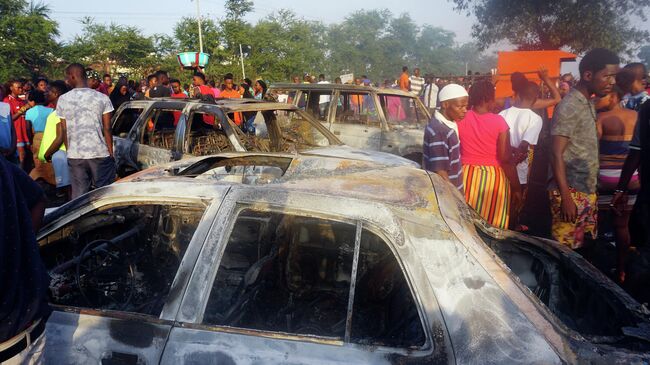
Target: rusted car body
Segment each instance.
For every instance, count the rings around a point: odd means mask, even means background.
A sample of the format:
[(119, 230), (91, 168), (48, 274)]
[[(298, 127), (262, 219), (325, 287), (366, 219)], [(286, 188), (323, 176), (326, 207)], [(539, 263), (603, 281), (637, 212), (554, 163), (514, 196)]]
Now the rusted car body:
[[(133, 101), (125, 103), (116, 111), (112, 121), (115, 156), (118, 174), (123, 177), (146, 168), (192, 156), (202, 156), (223, 152), (294, 152), (298, 151), (337, 156), (341, 157), (349, 153), (379, 160), (383, 163), (402, 164), (409, 163), (387, 154), (365, 152), (344, 146), (341, 141), (306, 113), (291, 105), (279, 103), (264, 102), (247, 99), (226, 99), (213, 102), (203, 102), (197, 99), (161, 99)], [(245, 132), (233, 120), (253, 119), (257, 130)]]
[(281, 101), (290, 103), (310, 113), (346, 144), (353, 147), (390, 153), (421, 163), (424, 130), (430, 118), (429, 111), (414, 94), (396, 89), (380, 88), (343, 84), (298, 84), (278, 83), (270, 85), (269, 94)]
[(287, 154), (227, 153), (175, 162), (132, 175), (118, 183), (91, 192), (49, 214), (38, 237), (42, 256), (54, 279), (51, 286), (54, 312), (47, 324), (45, 350), (34, 355), (54, 364), (420, 364), (557, 364), (565, 363), (642, 364), (649, 360), (648, 312), (578, 255), (556, 243), (491, 228), (467, 206), (459, 192), (436, 175), (408, 166), (388, 166), (366, 161)]

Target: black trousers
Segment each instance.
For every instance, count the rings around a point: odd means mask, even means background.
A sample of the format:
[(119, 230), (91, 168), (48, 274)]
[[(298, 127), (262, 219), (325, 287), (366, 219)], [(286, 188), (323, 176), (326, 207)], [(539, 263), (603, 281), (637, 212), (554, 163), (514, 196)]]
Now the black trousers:
[(70, 169), (71, 189), (72, 200), (90, 191), (91, 187), (99, 188), (110, 184), (115, 180), (116, 172), (115, 160), (111, 157), (91, 159), (74, 159), (68, 158), (68, 165)]

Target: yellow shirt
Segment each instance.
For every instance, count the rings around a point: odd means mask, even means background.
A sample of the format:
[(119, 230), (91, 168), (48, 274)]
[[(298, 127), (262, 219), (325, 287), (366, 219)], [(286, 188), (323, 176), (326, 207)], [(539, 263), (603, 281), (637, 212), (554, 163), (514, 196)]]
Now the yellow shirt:
[[(56, 113), (56, 111), (52, 111), (47, 118), (42, 140), (39, 150), (38, 155), (39, 160), (45, 162), (45, 158), (44, 155), (56, 138), (56, 127), (61, 120)], [(61, 144), (60, 150), (66, 151), (65, 144)]]

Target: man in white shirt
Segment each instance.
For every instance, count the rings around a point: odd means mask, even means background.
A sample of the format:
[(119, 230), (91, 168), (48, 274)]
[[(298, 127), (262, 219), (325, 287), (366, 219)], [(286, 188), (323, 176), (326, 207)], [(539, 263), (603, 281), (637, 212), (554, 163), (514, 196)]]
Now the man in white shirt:
[[(517, 171), (519, 180), (522, 187), (522, 191), (525, 191), (529, 173), (529, 152), (532, 151), (537, 143), (543, 124), (542, 118), (531, 109), (537, 98), (539, 90), (539, 85), (529, 81), (523, 89), (523, 91), (519, 96), (519, 100), (515, 100), (515, 105), (499, 113), (506, 121), (510, 128), (510, 140), (513, 150), (514, 158), (517, 163)], [(519, 212), (513, 212), (512, 217), (511, 227), (518, 229), (519, 217)]]
[(537, 99), (539, 88), (534, 82), (528, 82), (520, 98), (515, 105), (499, 113), (506, 121), (510, 128), (510, 138), (516, 160), (518, 161), (517, 170), (520, 182), (523, 185), (527, 184), (529, 165), (528, 159), (529, 151), (533, 149), (536, 144), (543, 125), (542, 118), (532, 110), (530, 109)]
[[(329, 105), (331, 99), (331, 95), (320, 95), (319, 98), (319, 113), (320, 113), (319, 117), (324, 120), (327, 115), (327, 109)], [(330, 82), (325, 80), (325, 76), (324, 74), (320, 74), (318, 84), (330, 84)]]
[(420, 70), (419, 68), (415, 68), (413, 75), (410, 76), (411, 92), (417, 96), (419, 96), (422, 89), (424, 85), (425, 80), (420, 75)]
[(425, 78), (425, 83), (423, 91), (423, 102), (427, 108), (428, 108), (432, 115), (437, 105), (437, 101), (439, 89), (435, 82), (435, 77), (432, 75), (427, 75)]
[(73, 89), (60, 97), (57, 104), (56, 113), (60, 117), (66, 141), (68, 164), (70, 168), (71, 188), (73, 199), (89, 191), (91, 186), (100, 187), (111, 184), (115, 177), (115, 163), (113, 157), (113, 145), (111, 129), (111, 118), (113, 107), (109, 97), (88, 87), (85, 71), (83, 66), (79, 64), (71, 64), (65, 69), (66, 81)]

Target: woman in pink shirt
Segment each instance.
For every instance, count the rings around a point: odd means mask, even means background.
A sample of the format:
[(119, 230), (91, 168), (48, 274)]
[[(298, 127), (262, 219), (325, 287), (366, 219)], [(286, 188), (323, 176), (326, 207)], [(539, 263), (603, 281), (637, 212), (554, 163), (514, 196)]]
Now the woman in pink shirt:
[(508, 125), (503, 117), (492, 113), (495, 101), (495, 89), (491, 82), (484, 80), (474, 83), (469, 92), (469, 101), (471, 109), (458, 124), (466, 202), (491, 224), (498, 228), (508, 228), (511, 201), (516, 208), (521, 202), (521, 190), (511, 151)]

